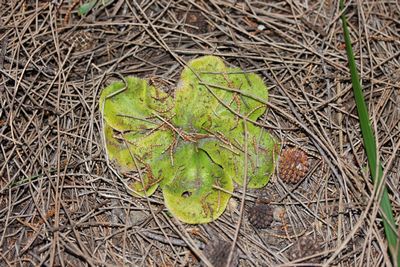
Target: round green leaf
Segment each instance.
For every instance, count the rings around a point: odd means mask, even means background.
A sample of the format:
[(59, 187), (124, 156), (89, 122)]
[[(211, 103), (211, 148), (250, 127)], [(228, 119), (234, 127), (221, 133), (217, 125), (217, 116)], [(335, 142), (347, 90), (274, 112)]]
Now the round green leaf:
[(134, 131), (139, 130), (143, 131), (157, 128), (161, 122), (155, 114), (157, 114), (167, 119), (171, 116), (172, 112), (173, 100), (164, 92), (148, 85), (146, 81), (135, 77), (129, 77), (125, 79), (126, 83), (126, 87), (124, 82), (115, 82), (104, 89), (101, 94), (99, 103), (101, 111), (106, 122), (113, 128), (120, 131)]
[[(240, 93), (236, 93), (234, 99), (232, 99), (232, 109), (243, 115), (247, 116), (249, 119), (256, 120), (265, 113), (266, 109), (266, 105), (264, 103), (268, 100), (268, 91), (267, 87), (259, 75), (252, 73), (245, 73), (238, 68), (228, 68), (228, 76), (230, 81), (230, 85), (232, 88), (240, 91)], [(263, 103), (253, 98), (261, 99), (265, 102)], [(254, 98), (250, 97), (254, 95)], [(238, 97), (239, 101), (236, 100)]]
[[(268, 182), (273, 173), (278, 155), (279, 147), (274, 139), (268, 132), (261, 128), (248, 123), (247, 128), (248, 128), (247, 151), (248, 155), (247, 170), (248, 188), (260, 188), (265, 186)], [(225, 137), (231, 144), (225, 144), (220, 141), (213, 139), (205, 139), (201, 141), (200, 146), (203, 149), (209, 154), (213, 161), (222, 166), (227, 175), (240, 185), (243, 185), (245, 166), (244, 141), (244, 133), (243, 124), (241, 121), (239, 126), (228, 133)]]
[[(173, 122), (178, 126), (188, 131), (194, 131), (203, 132), (212, 131), (227, 132), (236, 126), (239, 118), (238, 114), (249, 118), (255, 120), (261, 116), (266, 110), (265, 102), (268, 98), (268, 93), (266, 85), (258, 75), (251, 73), (245, 73), (238, 68), (226, 68), (223, 62), (220, 58), (212, 56), (206, 56), (190, 61), (182, 73), (178, 87), (175, 94), (175, 109), (176, 115)], [(261, 103), (258, 99), (262, 99)]]
[[(204, 124), (208, 124), (210, 119), (215, 116), (212, 112), (218, 104), (218, 100), (210, 94), (206, 86), (202, 85), (201, 83), (219, 84), (220, 85), (227, 86), (228, 82), (225, 73), (226, 70), (225, 65), (220, 58), (212, 56), (206, 56), (190, 61), (183, 71), (177, 88), (175, 92), (175, 112), (174, 123), (178, 126), (186, 130), (192, 131), (193, 129), (200, 130)], [(222, 99), (227, 92), (223, 91), (219, 91), (215, 93)]]
[[(222, 168), (211, 160), (205, 151), (197, 148), (196, 145), (186, 143), (179, 147), (174, 155), (174, 166), (169, 162), (169, 168), (159, 168), (159, 173), (163, 176), (169, 176), (163, 178), (162, 187), (165, 203), (169, 211), (175, 216), (182, 221), (190, 224), (211, 222), (219, 217), (225, 209), (230, 198), (230, 194), (216, 188), (214, 186), (221, 188), (228, 192), (233, 192), (233, 186), (232, 179), (225, 174)], [(168, 164), (167, 158), (161, 165)]]
[(158, 159), (165, 154), (169, 154), (169, 148), (172, 144), (174, 137), (170, 130), (160, 130), (148, 133), (142, 133), (128, 132), (126, 133), (120, 132), (114, 129), (105, 122), (104, 129), (107, 152), (110, 160), (120, 171), (124, 172), (135, 171), (138, 167), (144, 169), (144, 174), (143, 181), (136, 181), (131, 186), (135, 196), (148, 196), (154, 193), (158, 186), (160, 177), (153, 176), (151, 166), (157, 163)]
[(135, 192), (135, 196), (151, 195), (156, 189), (159, 182), (158, 178), (154, 177), (151, 170), (151, 163), (167, 152), (174, 139), (174, 135), (170, 129), (159, 117), (165, 117), (167, 121), (171, 115), (172, 103), (172, 98), (165, 93), (147, 84), (147, 82), (138, 78), (130, 77), (125, 79), (126, 84), (122, 82), (115, 82), (103, 90), (99, 102), (100, 107), (104, 120), (104, 129), (107, 151), (109, 158), (115, 165), (119, 169), (123, 172), (135, 171), (138, 168), (144, 168), (145, 174), (142, 181), (137, 181), (132, 184), (132, 188)]

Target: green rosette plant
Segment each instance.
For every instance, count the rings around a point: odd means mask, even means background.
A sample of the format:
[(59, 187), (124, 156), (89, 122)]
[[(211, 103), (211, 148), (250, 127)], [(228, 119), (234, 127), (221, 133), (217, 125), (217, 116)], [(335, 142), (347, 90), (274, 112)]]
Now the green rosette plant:
[[(220, 58), (213, 56), (205, 56), (189, 62), (183, 71), (173, 98), (164, 92), (150, 85), (144, 80), (131, 77), (122, 82), (116, 82), (104, 89), (100, 98), (100, 107), (103, 118), (103, 128), (108, 157), (123, 173), (140, 169), (144, 171), (139, 180), (134, 182), (131, 187), (135, 196), (150, 196), (161, 186), (166, 207), (176, 217), (186, 223), (206, 223), (217, 219), (224, 211), (234, 188), (233, 181), (243, 186), (243, 178), (246, 172), (249, 179), (247, 186), (251, 188), (259, 188), (265, 186), (273, 173), (277, 156), (278, 146), (276, 140), (262, 128), (247, 122), (247, 139), (245, 136), (243, 120), (256, 121), (266, 110), (265, 102), (268, 97), (268, 90), (260, 77), (252, 73), (245, 73), (239, 69), (227, 67)], [(245, 161), (245, 153), (247, 153), (247, 165)]]

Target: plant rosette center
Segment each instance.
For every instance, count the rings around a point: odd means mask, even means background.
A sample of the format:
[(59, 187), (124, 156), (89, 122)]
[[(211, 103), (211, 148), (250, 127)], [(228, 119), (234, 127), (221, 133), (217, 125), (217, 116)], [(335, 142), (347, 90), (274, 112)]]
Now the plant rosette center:
[(103, 89), (100, 98), (99, 105), (103, 120), (103, 131), (108, 158), (122, 173), (138, 171), (140, 177), (130, 185), (135, 197), (151, 196), (159, 186), (163, 193), (165, 204), (172, 215), (184, 222), (193, 224), (210, 222), (217, 219), (225, 210), (234, 187), (234, 182), (242, 186), (246, 175), (248, 188), (260, 188), (266, 185), (274, 171), (279, 148), (275, 139), (263, 128), (257, 126), (252, 123), (265, 113), (268, 96), (267, 87), (258, 75), (244, 72), (237, 68), (228, 68), (220, 58), (213, 56), (205, 56), (190, 61), (184, 69), (175, 92), (174, 98), (143, 80), (135, 77), (127, 77), (121, 82), (116, 82)]

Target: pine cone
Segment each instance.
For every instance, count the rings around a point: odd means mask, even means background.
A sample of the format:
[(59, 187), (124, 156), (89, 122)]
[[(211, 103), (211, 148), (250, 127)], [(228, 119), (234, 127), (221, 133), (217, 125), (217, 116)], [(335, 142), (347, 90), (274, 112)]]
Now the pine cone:
[[(288, 254), (290, 260), (295, 260), (313, 255), (318, 253), (321, 252), (321, 244), (319, 240), (315, 240), (312, 236), (303, 236), (289, 249)], [(315, 262), (318, 260), (314, 258), (315, 259), (307, 260), (307, 262)]]
[(273, 212), (272, 208), (268, 205), (264, 204), (256, 204), (248, 210), (248, 219), (251, 224), (255, 227), (261, 229), (269, 228), (273, 221)]
[(299, 182), (306, 174), (308, 170), (308, 157), (305, 152), (297, 148), (289, 148), (283, 150), (280, 156), (279, 165), (279, 175), (282, 180), (286, 183), (290, 183), (295, 184)]
[[(211, 239), (207, 244), (204, 249), (204, 253), (205, 255), (212, 264), (214, 266), (226, 266), (231, 248), (231, 243), (227, 241), (221, 239), (217, 240), (218, 239)], [(238, 266), (239, 262), (238, 252), (236, 248), (235, 248), (233, 252), (233, 257), (230, 263), (229, 267), (234, 267)]]

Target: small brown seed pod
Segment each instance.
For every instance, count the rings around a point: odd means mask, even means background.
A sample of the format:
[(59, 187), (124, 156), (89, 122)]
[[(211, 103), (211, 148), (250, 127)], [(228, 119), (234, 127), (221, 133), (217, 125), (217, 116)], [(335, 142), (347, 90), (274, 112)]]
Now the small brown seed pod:
[(308, 157), (305, 152), (298, 148), (288, 148), (283, 150), (280, 156), (279, 163), (279, 175), (282, 180), (286, 183), (290, 183), (295, 184), (299, 182), (306, 174), (308, 170)]
[(273, 210), (269, 205), (265, 204), (256, 204), (248, 210), (248, 219), (251, 224), (255, 227), (259, 229), (264, 229), (270, 227), (273, 221)]

